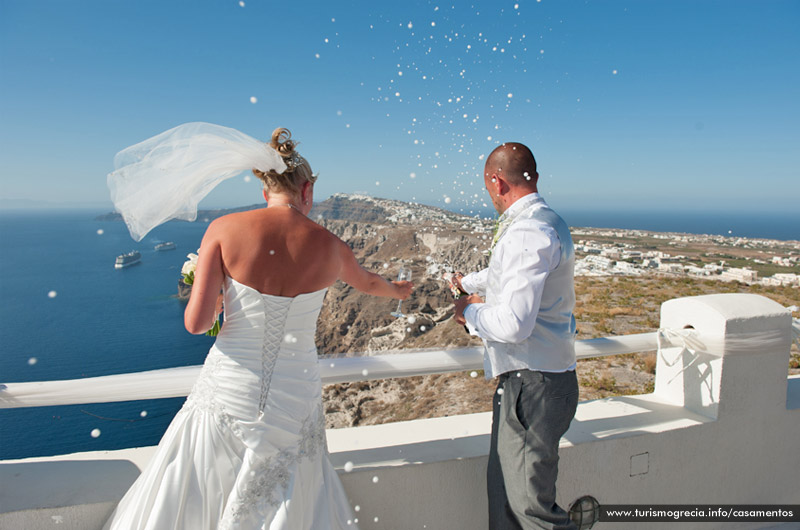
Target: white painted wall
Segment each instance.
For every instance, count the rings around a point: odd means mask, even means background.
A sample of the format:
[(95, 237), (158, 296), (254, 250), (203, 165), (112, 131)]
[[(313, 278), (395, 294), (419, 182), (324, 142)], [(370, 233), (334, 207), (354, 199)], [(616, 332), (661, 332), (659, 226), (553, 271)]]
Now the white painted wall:
[[(800, 504), (800, 377), (787, 378), (791, 328), (791, 314), (774, 302), (760, 296), (735, 294), (676, 299), (662, 305), (662, 328), (694, 327), (699, 338), (694, 353), (675, 346), (659, 352), (655, 393), (582, 402), (571, 427), (562, 440), (559, 501), (565, 508), (582, 495), (592, 495), (605, 504)], [(364, 530), (417, 528), (465, 530), (487, 528), (485, 474), (490, 415), (486, 413), (328, 431), (331, 458), (340, 473)], [(143, 467), (154, 448), (115, 451), (0, 463), (0, 528), (53, 529), (54, 516), (60, 517), (59, 529), (96, 529), (136, 475), (133, 465)], [(703, 524), (701, 528), (760, 528), (769, 524)], [(698, 524), (648, 523), (639, 528), (696, 528)], [(346, 473), (340, 468), (352, 461), (353, 471)], [(614, 528), (601, 522), (596, 529)]]

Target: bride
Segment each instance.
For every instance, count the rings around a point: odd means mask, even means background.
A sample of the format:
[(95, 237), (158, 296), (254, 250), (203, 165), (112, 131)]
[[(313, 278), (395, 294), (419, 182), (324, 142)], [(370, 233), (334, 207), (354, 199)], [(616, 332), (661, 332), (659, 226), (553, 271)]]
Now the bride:
[[(414, 286), (408, 282), (390, 282), (361, 268), (346, 243), (307, 217), (312, 205), (315, 176), (286, 129), (275, 129), (269, 147), (279, 156), (274, 163), (263, 164), (252, 172), (263, 181), (267, 208), (228, 215), (212, 221), (202, 240), (191, 297), (185, 311), (186, 330), (199, 334), (211, 328), (224, 306), (224, 325), (187, 400), (166, 431), (151, 461), (118, 505), (105, 529), (335, 529), (356, 527), (345, 492), (327, 456), (319, 369), (314, 341), (316, 322), (327, 288), (339, 279), (366, 293), (405, 300)], [(136, 174), (125, 161), (122, 168), (108, 176), (115, 202), (134, 233), (131, 214), (119, 186), (136, 180)], [(148, 157), (140, 154), (133, 158), (140, 163)]]

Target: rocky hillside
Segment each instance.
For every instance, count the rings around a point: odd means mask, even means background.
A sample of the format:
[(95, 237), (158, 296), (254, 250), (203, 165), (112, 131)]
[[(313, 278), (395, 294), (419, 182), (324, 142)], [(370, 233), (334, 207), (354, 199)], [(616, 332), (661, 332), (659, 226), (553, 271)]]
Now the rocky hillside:
[[(418, 232), (412, 228), (356, 223), (345, 221), (324, 221), (323, 224), (350, 244), (363, 267), (394, 280), (400, 267), (411, 268), (415, 290), (411, 297), (402, 303), (402, 310), (411, 317), (399, 320), (389, 314), (397, 307), (393, 300), (365, 295), (340, 282), (330, 287), (320, 318), (317, 340), (321, 353), (351, 354), (380, 351), (402, 347), (439, 347), (451, 342), (461, 346), (469, 339), (461, 326), (453, 326), (449, 334), (444, 330), (452, 315), (452, 297), (445, 283), (440, 279), (443, 272), (457, 266), (466, 270), (483, 268), (487, 256), (473, 249), (482, 242), (475, 234), (455, 230), (432, 233)], [(466, 248), (464, 259), (456, 261), (459, 252)]]
[[(401, 267), (411, 268), (415, 291), (402, 305), (402, 311), (409, 317), (397, 319), (389, 314), (396, 309), (396, 301), (362, 294), (340, 282), (329, 288), (318, 322), (317, 343), (321, 355), (369, 355), (394, 350), (457, 347), (481, 343), (453, 321), (452, 297), (441, 275), (452, 270), (472, 271), (486, 267), (493, 223), (456, 214), (436, 208), (362, 196), (335, 195), (312, 210), (311, 216), (349, 244), (364, 267), (393, 280)], [(465, 374), (442, 375), (373, 381), (326, 386), (324, 390), (327, 427), (343, 427), (433, 416), (442, 416), (484, 410), (491, 404), (492, 384)]]
[[(470, 340), (461, 326), (449, 325), (452, 315), (452, 297), (441, 277), (444, 272), (456, 269), (465, 271), (478, 270), (486, 266), (492, 223), (425, 206), (359, 196), (335, 195), (315, 208), (320, 223), (348, 243), (364, 267), (393, 280), (401, 267), (410, 268), (416, 288), (411, 297), (403, 302), (402, 309), (411, 318), (397, 319), (389, 314), (397, 307), (392, 300), (373, 297), (360, 293), (340, 282), (330, 288), (321, 314), (317, 336), (320, 352), (350, 355), (402, 348), (420, 348), (467, 344)], [(361, 214), (370, 221), (361, 221)]]

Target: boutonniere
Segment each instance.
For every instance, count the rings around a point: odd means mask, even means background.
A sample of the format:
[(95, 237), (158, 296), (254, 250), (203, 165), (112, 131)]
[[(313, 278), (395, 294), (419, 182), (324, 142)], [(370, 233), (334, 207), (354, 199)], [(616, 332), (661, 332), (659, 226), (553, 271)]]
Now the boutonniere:
[(508, 227), (513, 219), (508, 216), (501, 215), (497, 220), (494, 226), (492, 240), (489, 252), (490, 258), (497, 243), (504, 232)]

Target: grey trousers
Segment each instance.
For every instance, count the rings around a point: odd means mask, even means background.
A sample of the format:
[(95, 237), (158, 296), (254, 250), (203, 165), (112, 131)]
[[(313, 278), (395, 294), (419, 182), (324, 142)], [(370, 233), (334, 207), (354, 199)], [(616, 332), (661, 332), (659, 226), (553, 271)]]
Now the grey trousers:
[(494, 396), (491, 442), (487, 473), (490, 530), (575, 529), (566, 511), (556, 503), (556, 482), (558, 471), (558, 454), (559, 440), (567, 430), (575, 414), (578, 400), (578, 384), (575, 372), (552, 373), (521, 370), (499, 375), (498, 391)]

